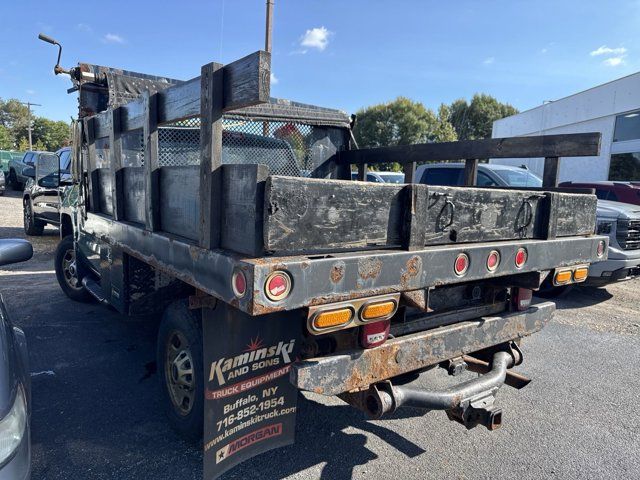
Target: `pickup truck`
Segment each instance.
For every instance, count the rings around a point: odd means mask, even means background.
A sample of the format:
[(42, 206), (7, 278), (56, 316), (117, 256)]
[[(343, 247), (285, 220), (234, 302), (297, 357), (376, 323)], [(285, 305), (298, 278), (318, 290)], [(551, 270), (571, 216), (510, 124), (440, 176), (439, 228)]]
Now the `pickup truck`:
[(29, 172), (32, 172), (38, 158), (42, 154), (48, 154), (52, 152), (34, 151), (28, 151), (20, 158), (13, 158), (9, 160), (8, 167), (8, 174), (7, 179), (9, 184), (13, 190), (22, 190), (27, 182), (31, 177)]
[[(56, 253), (55, 267), (60, 286), (74, 301), (92, 297), (126, 315), (152, 314), (158, 321), (157, 361), (161, 390), (170, 423), (187, 438), (204, 442), (204, 476), (212, 479), (252, 456), (294, 441), (298, 392), (303, 391), (338, 397), (373, 418), (380, 418), (402, 407), (445, 411), (449, 419), (469, 428), (481, 425), (491, 430), (501, 427), (502, 413), (495, 396), (503, 384), (522, 389), (530, 380), (510, 370), (523, 362), (523, 338), (540, 331), (550, 320), (555, 307), (550, 301), (531, 305), (531, 294), (547, 277), (583, 281), (591, 264), (607, 257), (608, 237), (595, 234), (596, 196), (582, 191), (557, 188), (557, 157), (597, 155), (600, 139), (599, 133), (356, 149), (351, 140), (352, 118), (340, 111), (269, 97), (270, 54), (260, 51), (224, 66), (214, 63), (204, 65), (198, 78), (182, 81), (83, 63), (69, 71), (75, 90), (79, 91), (79, 119), (73, 125), (71, 160), (74, 185), (66, 189), (62, 202), (62, 239)], [(547, 157), (548, 170), (543, 187), (509, 188), (474, 188), (479, 158), (500, 157)], [(413, 183), (417, 160), (466, 159), (464, 188)], [(482, 374), (444, 390), (418, 388), (406, 379), (439, 365), (454, 375), (466, 369)], [(401, 162), (406, 184), (351, 181), (351, 166), (358, 166), (359, 180), (366, 179), (367, 165)], [(55, 174), (55, 162), (43, 156), (35, 181)]]

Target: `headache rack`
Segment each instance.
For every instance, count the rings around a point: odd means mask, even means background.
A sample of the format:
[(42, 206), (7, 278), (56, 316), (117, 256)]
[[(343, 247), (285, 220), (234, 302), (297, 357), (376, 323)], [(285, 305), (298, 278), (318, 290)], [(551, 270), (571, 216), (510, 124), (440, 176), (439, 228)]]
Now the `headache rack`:
[[(81, 122), (76, 125), (74, 169), (88, 200), (83, 230), (204, 292), (255, 315), (351, 298), (472, 280), (485, 274), (472, 265), (466, 278), (451, 278), (449, 263), (461, 249), (483, 255), (500, 246), (508, 256), (524, 245), (538, 256), (530, 268), (539, 270), (592, 261), (600, 237), (594, 237), (596, 198), (591, 190), (557, 189), (558, 159), (565, 156), (591, 156), (599, 154), (600, 133), (512, 138), (352, 150), (350, 117), (341, 112), (269, 97), (270, 55), (265, 52), (257, 52), (229, 65), (209, 64), (202, 67), (201, 76), (185, 82), (81, 64), (75, 76), (80, 95)], [(474, 187), (479, 158), (545, 157), (544, 188), (511, 189)], [(466, 187), (444, 187), (411, 183), (417, 162), (465, 159)], [(351, 181), (351, 165), (358, 165), (360, 178), (365, 178), (367, 164), (401, 162), (408, 184), (379, 184)], [(292, 294), (280, 303), (264, 297), (264, 280), (275, 269), (287, 269), (295, 279)], [(244, 273), (251, 288), (240, 298), (234, 294), (230, 280), (239, 269)], [(495, 277), (518, 273), (507, 268), (494, 273)], [(305, 289), (294, 287), (300, 281)]]

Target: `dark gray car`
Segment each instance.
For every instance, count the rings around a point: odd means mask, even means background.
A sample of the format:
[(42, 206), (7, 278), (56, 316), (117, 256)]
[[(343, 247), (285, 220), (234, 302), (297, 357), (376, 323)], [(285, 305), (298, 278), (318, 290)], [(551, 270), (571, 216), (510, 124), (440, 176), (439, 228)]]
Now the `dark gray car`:
[[(0, 480), (20, 480), (30, 478), (31, 466), (30, 425), (30, 382), (27, 346), (24, 332), (13, 325), (8, 316), (1, 294), (0, 295)], [(33, 254), (32, 245), (24, 240), (0, 239), (0, 266), (28, 260)]]

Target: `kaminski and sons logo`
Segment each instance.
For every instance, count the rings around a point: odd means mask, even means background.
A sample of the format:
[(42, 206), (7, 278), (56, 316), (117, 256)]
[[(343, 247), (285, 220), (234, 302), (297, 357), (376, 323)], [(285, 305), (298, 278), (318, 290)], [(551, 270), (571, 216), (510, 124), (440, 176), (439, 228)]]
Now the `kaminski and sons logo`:
[(218, 360), (211, 363), (209, 381), (217, 380), (218, 385), (222, 386), (228, 381), (239, 377), (251, 371), (255, 372), (270, 367), (291, 363), (291, 357), (290, 355), (293, 351), (295, 339), (285, 342), (280, 341), (277, 345), (262, 347), (262, 341), (257, 337), (247, 345), (247, 349), (240, 354), (230, 358), (223, 357)]

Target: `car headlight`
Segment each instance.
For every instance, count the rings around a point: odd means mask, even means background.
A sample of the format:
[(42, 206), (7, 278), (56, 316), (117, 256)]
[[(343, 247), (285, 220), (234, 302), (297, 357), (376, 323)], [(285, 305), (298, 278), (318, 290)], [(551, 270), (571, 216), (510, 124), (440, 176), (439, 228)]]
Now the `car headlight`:
[(22, 385), (19, 384), (13, 405), (8, 413), (0, 422), (0, 464), (6, 461), (13, 454), (20, 444), (25, 432), (27, 424), (27, 410), (26, 401)]

